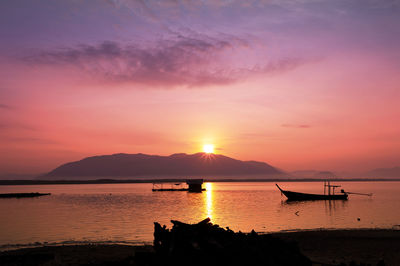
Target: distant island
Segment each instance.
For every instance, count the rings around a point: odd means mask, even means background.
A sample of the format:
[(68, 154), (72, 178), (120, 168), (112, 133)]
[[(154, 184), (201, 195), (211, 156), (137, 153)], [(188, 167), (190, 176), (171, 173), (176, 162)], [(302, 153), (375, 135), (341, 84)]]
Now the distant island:
[(291, 173), (289, 174), (295, 178), (307, 178), (326, 179), (331, 179), (338, 178), (338, 175), (331, 171), (326, 171), (308, 170), (301, 170), (297, 171), (289, 172)]
[(138, 178), (171, 177), (171, 176), (184, 178), (185, 177), (200, 176), (204, 177), (213, 176), (228, 176), (259, 175), (266, 176), (281, 175), (285, 173), (268, 164), (263, 162), (237, 160), (223, 155), (202, 153), (188, 154), (183, 153), (173, 154), (169, 156), (149, 155), (139, 153), (137, 154), (127, 154), (121, 153), (119, 154), (107, 155), (88, 157), (81, 160), (64, 164), (58, 167), (46, 174), (39, 176), (38, 179), (57, 180), (64, 180), (83, 179), (88, 180), (108, 177), (117, 178), (128, 178), (133, 177)]
[(368, 177), (377, 178), (375, 177), (390, 178), (400, 178), (400, 167), (394, 167), (392, 168), (380, 168), (372, 170), (366, 173), (365, 176)]

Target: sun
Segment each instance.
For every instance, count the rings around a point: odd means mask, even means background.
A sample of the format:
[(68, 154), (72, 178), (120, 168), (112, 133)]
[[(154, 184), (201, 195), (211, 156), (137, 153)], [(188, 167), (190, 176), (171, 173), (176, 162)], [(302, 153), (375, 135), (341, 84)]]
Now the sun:
[(203, 151), (208, 154), (210, 154), (214, 153), (214, 145), (212, 144), (205, 144), (203, 147)]

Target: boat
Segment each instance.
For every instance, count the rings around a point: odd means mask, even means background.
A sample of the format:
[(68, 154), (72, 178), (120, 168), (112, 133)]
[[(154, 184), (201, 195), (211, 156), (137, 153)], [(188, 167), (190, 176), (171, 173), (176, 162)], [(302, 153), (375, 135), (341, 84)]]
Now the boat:
[[(335, 194), (334, 189), (341, 186), (334, 185), (330, 185), (330, 181), (326, 181), (325, 183), (324, 181), (324, 194), (315, 194), (296, 192), (281, 189), (276, 183), (276, 185), (281, 192), (283, 194), (286, 196), (288, 201), (296, 201), (317, 200), (347, 200), (348, 198), (348, 193), (344, 192), (342, 189), (340, 194)], [(327, 191), (328, 189), (328, 193), (326, 193)]]
[(31, 193), (6, 193), (0, 194), (0, 198), (21, 198), (34, 197), (38, 197), (42, 196), (51, 195), (51, 193), (43, 193), (33, 192)]
[[(180, 191), (197, 192), (201, 192), (206, 190), (207, 189), (203, 188), (202, 189), (203, 179), (190, 179), (186, 180), (186, 185), (187, 183), (188, 187), (182, 187), (182, 183), (161, 182), (157, 182), (153, 183), (153, 187), (152, 190), (153, 192), (160, 191)], [(171, 185), (167, 188), (164, 187), (164, 184), (168, 184)]]

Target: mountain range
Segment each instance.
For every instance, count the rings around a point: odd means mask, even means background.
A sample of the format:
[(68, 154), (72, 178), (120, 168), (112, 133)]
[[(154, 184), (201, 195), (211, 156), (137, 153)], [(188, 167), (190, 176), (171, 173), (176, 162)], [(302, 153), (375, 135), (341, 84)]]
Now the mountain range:
[(299, 170), (297, 171), (290, 172), (290, 175), (295, 178), (308, 178), (323, 179), (327, 179), (336, 178), (339, 176), (333, 172), (329, 171), (325, 171), (309, 170)]
[(282, 175), (282, 171), (264, 162), (237, 160), (223, 155), (215, 154), (198, 153), (192, 154), (179, 153), (166, 156), (140, 154), (127, 154), (121, 153), (119, 154), (107, 155), (88, 157), (81, 160), (64, 164), (58, 167), (46, 174), (39, 177), (39, 179), (61, 180), (62, 179), (93, 179), (106, 178), (149, 177), (163, 177), (167, 176), (182, 177), (200, 176), (205, 177), (213, 176), (266, 175)]
[(371, 178), (400, 178), (400, 167), (395, 167), (391, 168), (380, 168), (372, 170), (366, 173), (365, 176)]

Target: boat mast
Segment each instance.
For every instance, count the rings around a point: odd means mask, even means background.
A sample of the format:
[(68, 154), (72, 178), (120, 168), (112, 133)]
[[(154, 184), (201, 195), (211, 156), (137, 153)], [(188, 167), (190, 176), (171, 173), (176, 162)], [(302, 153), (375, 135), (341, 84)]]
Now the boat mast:
[(329, 197), (331, 194), (331, 190), (330, 181), (328, 181), (328, 193)]
[(331, 188), (330, 181), (325, 180), (324, 183), (324, 194), (325, 196), (328, 192), (328, 195), (331, 195)]
[[(334, 185), (330, 185), (330, 181), (324, 181), (324, 195), (326, 195), (326, 186), (328, 189), (328, 193), (329, 197), (331, 195), (335, 195), (335, 188), (340, 187), (342, 186)], [(332, 187), (332, 192), (331, 190)]]

